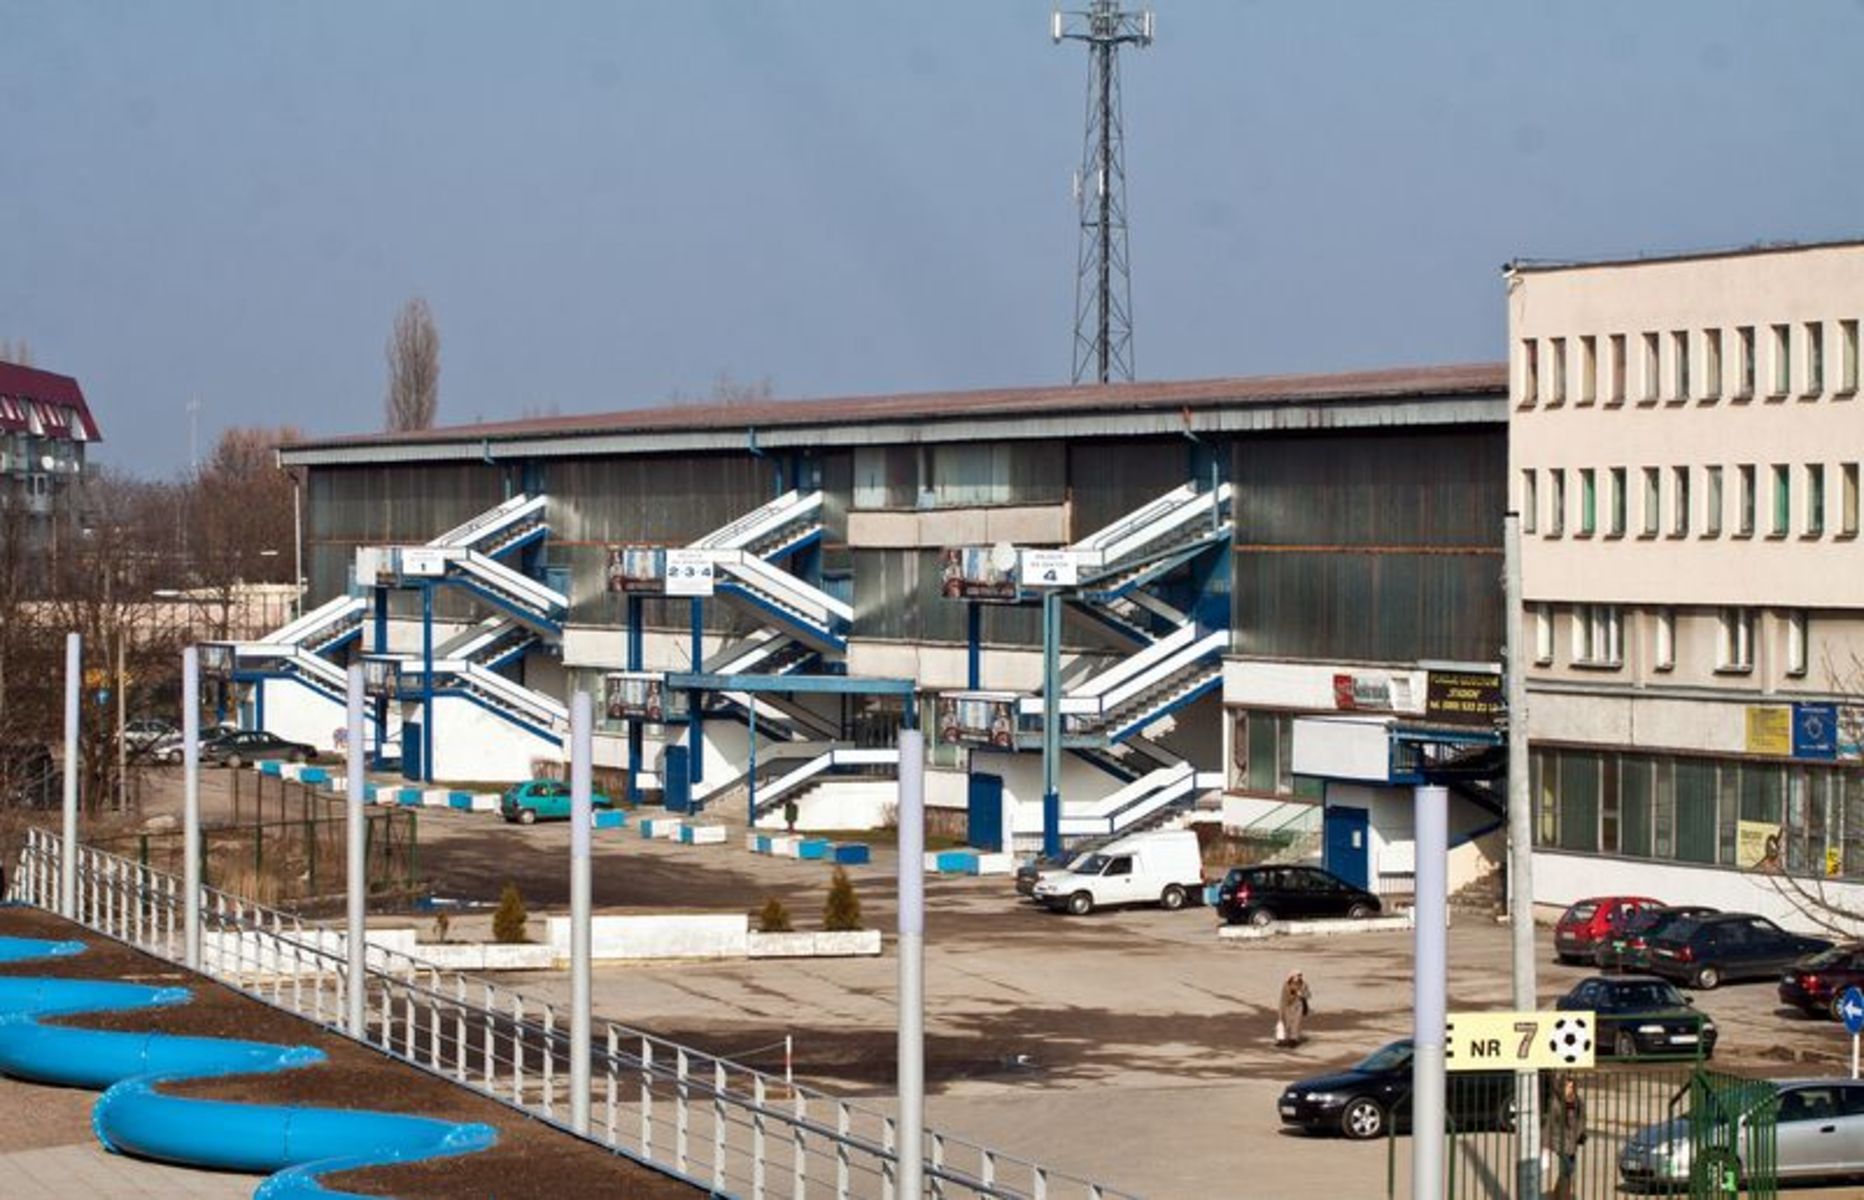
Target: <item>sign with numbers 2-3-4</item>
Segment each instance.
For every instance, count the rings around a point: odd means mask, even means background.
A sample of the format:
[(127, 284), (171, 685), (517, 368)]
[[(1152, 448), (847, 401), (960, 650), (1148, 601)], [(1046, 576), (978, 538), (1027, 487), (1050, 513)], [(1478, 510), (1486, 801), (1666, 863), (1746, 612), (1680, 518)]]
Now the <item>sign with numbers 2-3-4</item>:
[(1593, 1012), (1464, 1012), (1448, 1014), (1446, 1025), (1446, 1068), (1450, 1071), (1550, 1069), (1563, 1070), (1594, 1067), (1596, 1021)]
[(714, 593), (715, 565), (706, 551), (670, 547), (666, 552), (664, 590), (665, 594), (675, 596), (708, 596)]

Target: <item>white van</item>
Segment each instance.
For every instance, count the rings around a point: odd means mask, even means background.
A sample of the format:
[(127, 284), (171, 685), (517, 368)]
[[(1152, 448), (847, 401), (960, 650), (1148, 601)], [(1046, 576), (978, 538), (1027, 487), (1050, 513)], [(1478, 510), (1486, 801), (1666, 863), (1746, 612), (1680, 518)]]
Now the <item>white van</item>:
[(1202, 867), (1196, 835), (1192, 830), (1163, 830), (1135, 834), (1118, 840), (1069, 864), (1068, 870), (1040, 876), (1035, 885), (1033, 899), (1053, 910), (1083, 915), (1103, 906), (1152, 902), (1173, 911), (1200, 897), (1203, 886)]

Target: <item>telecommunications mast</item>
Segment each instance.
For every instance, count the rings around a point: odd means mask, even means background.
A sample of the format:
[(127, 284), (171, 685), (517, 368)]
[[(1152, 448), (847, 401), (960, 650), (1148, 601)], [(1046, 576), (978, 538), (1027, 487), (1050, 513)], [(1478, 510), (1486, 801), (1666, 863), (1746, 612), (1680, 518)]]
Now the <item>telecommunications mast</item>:
[(1072, 380), (1102, 382), (1133, 379), (1132, 335), (1122, 125), (1117, 51), (1122, 44), (1149, 46), (1154, 35), (1153, 13), (1122, 11), (1116, 0), (1093, 0), (1088, 11), (1054, 11), (1050, 30), (1054, 42), (1072, 40), (1088, 44), (1090, 60), (1083, 159), (1075, 184), (1080, 233), (1077, 269)]

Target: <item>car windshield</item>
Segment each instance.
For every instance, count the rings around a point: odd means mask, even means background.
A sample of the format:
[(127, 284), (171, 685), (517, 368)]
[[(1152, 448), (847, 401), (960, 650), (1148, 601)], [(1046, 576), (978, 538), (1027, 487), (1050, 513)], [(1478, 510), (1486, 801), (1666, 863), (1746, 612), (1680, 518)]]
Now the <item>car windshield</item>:
[(1640, 1011), (1685, 1007), (1685, 1000), (1669, 982), (1651, 981), (1623, 982), (1615, 985), (1610, 994), (1613, 1003), (1621, 1010)]
[(1399, 1041), (1387, 1045), (1376, 1051), (1358, 1064), (1356, 1069), (1365, 1072), (1380, 1072), (1401, 1069), (1410, 1063), (1412, 1056), (1412, 1047), (1409, 1041)]
[(1590, 920), (1598, 910), (1595, 902), (1583, 902), (1571, 905), (1562, 918), (1562, 923), (1578, 923)]
[(1679, 917), (1665, 924), (1661, 929), (1661, 934), (1664, 938), (1679, 941), (1688, 941), (1703, 928), (1704, 922), (1696, 917)]
[(1093, 853), (1073, 863), (1070, 869), (1076, 874), (1098, 874), (1103, 871), (1109, 860), (1105, 855), (1098, 853)]

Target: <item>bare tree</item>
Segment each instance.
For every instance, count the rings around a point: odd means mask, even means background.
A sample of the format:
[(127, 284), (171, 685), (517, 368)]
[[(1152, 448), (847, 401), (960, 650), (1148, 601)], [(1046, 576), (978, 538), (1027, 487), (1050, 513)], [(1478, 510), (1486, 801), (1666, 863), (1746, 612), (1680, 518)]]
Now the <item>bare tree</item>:
[(16, 341), (0, 340), (0, 362), (29, 367), (33, 365), (33, 356), (29, 342), (23, 338)]
[(189, 553), (185, 568), (188, 586), (212, 590), (220, 608), (220, 637), (229, 636), (226, 625), (241, 584), (290, 581), (294, 558), (293, 493), (291, 477), (276, 461), (276, 449), (302, 437), (296, 428), (233, 427), (224, 430), (206, 462), (188, 487)]
[(388, 381), (385, 401), (387, 429), (392, 432), (432, 428), (437, 413), (440, 366), (440, 336), (430, 308), (424, 299), (418, 296), (409, 300), (398, 313), (387, 347)]
[(754, 382), (740, 382), (729, 371), (720, 371), (715, 377), (708, 394), (694, 394), (677, 387), (667, 396), (668, 403), (678, 405), (730, 407), (768, 402), (774, 399), (774, 383), (767, 375)]

